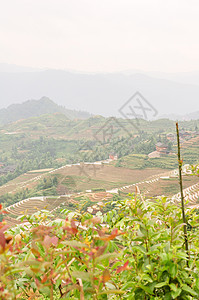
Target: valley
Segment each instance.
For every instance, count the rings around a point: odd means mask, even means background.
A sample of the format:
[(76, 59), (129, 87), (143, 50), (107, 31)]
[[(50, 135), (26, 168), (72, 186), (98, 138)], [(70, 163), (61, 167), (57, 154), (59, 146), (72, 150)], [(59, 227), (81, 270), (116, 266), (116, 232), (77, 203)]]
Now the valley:
[[(35, 102), (29, 102), (21, 105), (27, 109), (28, 105), (42, 106), (43, 111), (56, 110), (51, 114), (46, 114), (23, 119), (4, 125), (0, 129), (0, 140), (2, 146), (0, 150), (0, 200), (8, 214), (4, 216), (9, 225), (21, 222), (16, 218), (25, 214), (31, 214), (42, 209), (46, 209), (59, 215), (60, 208), (66, 207), (73, 210), (82, 203), (87, 202), (86, 207), (95, 205), (99, 202), (106, 202), (107, 198), (115, 197), (124, 198), (128, 195), (137, 193), (137, 186), (142, 196), (150, 199), (163, 195), (169, 197), (173, 197), (178, 201), (177, 195), (179, 191), (177, 173), (176, 169), (178, 165), (176, 155), (175, 122), (166, 119), (151, 121), (139, 120), (139, 128), (133, 125), (132, 120), (108, 118), (97, 116), (92, 116), (85, 119), (70, 119), (63, 113), (61, 106), (57, 112), (57, 106), (45, 99)], [(181, 148), (184, 164), (196, 164), (199, 160), (199, 135), (198, 131), (199, 120), (181, 121)], [(185, 173), (183, 179), (183, 185), (186, 193), (190, 190), (190, 205), (197, 205), (198, 199), (198, 178)], [(162, 152), (158, 145), (165, 145), (166, 153)], [(17, 105), (17, 111), (21, 111)]]

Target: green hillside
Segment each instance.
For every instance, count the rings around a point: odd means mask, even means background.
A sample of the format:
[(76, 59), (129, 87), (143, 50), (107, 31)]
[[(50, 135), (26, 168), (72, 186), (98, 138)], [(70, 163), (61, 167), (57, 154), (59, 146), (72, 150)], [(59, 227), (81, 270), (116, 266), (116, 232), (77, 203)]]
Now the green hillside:
[[(135, 169), (156, 168), (171, 169), (176, 167), (176, 162), (175, 155), (157, 158), (148, 158), (148, 154), (155, 151), (157, 142), (168, 143), (171, 152), (176, 152), (175, 145), (175, 141), (169, 142), (166, 137), (166, 133), (175, 133), (175, 122), (165, 119), (153, 121), (139, 120), (131, 120), (111, 118), (106, 118), (99, 116), (92, 117), (85, 120), (76, 119), (72, 120), (68, 119), (66, 115), (59, 113), (47, 114), (17, 121), (0, 127), (0, 141), (1, 145), (0, 152), (0, 185), (4, 184), (10, 180), (24, 173), (35, 169), (56, 168), (65, 164), (84, 162), (93, 162), (108, 159), (111, 154), (117, 155), (116, 167), (123, 167)], [(196, 139), (196, 144), (188, 142), (183, 150), (186, 156), (186, 163), (195, 163), (199, 159), (198, 154), (198, 143)], [(190, 137), (194, 135), (195, 130), (199, 125), (199, 121), (180, 122), (180, 127), (190, 132)]]
[(61, 106), (58, 105), (48, 98), (44, 97), (39, 100), (29, 100), (21, 104), (13, 104), (8, 107), (9, 108), (0, 109), (0, 125), (3, 125), (23, 119), (27, 119), (31, 117), (37, 117), (41, 115), (46, 114), (61, 113), (67, 116), (68, 119), (85, 119), (90, 117), (91, 115), (89, 113), (85, 112), (66, 109), (65, 107)]

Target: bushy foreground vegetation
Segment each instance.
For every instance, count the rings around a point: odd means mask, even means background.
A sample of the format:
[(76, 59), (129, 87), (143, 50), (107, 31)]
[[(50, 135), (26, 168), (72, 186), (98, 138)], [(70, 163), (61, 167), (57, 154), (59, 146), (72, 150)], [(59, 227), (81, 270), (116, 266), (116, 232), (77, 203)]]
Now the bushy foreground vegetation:
[(198, 214), (189, 208), (186, 213), (189, 226), (188, 231), (189, 251), (188, 256), (184, 248), (183, 224), (181, 220), (181, 210), (166, 198), (161, 198), (152, 200), (145, 200), (135, 195), (125, 200), (119, 200), (112, 203), (115, 208), (103, 215), (99, 212), (94, 216), (88, 213), (72, 212), (65, 210), (61, 212), (67, 216), (65, 220), (52, 220), (52, 216), (46, 211), (39, 212), (34, 215), (23, 217), (28, 222), (8, 230), (4, 222), (0, 222), (0, 299), (134, 299), (199, 299), (199, 265)]

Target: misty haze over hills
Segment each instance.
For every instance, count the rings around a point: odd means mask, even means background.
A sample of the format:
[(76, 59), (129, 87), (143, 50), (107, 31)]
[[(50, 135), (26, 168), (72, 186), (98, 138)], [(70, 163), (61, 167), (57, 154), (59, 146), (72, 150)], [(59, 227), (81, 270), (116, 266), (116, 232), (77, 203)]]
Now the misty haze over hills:
[[(19, 120), (26, 119), (33, 117), (38, 117), (44, 115), (48, 115), (58, 113), (66, 116), (70, 120), (78, 119), (80, 120), (87, 119), (91, 117), (96, 117), (88, 113), (89, 112), (70, 110), (62, 106), (58, 105), (50, 99), (46, 97), (42, 97), (41, 99), (37, 100), (28, 100), (20, 104), (12, 104), (6, 108), (0, 109), (0, 126), (8, 124)], [(165, 118), (173, 120), (194, 120), (199, 119), (199, 112), (194, 112), (196, 113), (188, 114), (183, 116), (175, 115), (164, 115), (160, 118)]]
[[(68, 109), (86, 111), (95, 115), (112, 116), (121, 116), (118, 111), (125, 102), (138, 90), (155, 108), (159, 112), (157, 117), (174, 115), (173, 119), (182, 115), (193, 113), (194, 118), (198, 118), (199, 104), (199, 73), (191, 73), (167, 74), (169, 79), (163, 79), (164, 74), (154, 73), (143, 74), (139, 73), (135, 74), (130, 74), (134, 71), (124, 73), (88, 74), (58, 70), (41, 70), (4, 64), (0, 64), (0, 108), (4, 108), (13, 103), (21, 103), (29, 99), (39, 99), (44, 96), (48, 97), (60, 105), (64, 106)], [(190, 82), (186, 84), (182, 82)]]
[(69, 110), (62, 106), (60, 106), (55, 103), (51, 100), (46, 97), (42, 97), (41, 99), (37, 100), (29, 100), (24, 102), (20, 104), (13, 104), (9, 106), (6, 108), (0, 109), (0, 125), (4, 125), (10, 123), (23, 119), (27, 119), (33, 117), (37, 117), (42, 115), (49, 114), (59, 113), (63, 114), (69, 119), (86, 119), (92, 116), (89, 113), (81, 111)]

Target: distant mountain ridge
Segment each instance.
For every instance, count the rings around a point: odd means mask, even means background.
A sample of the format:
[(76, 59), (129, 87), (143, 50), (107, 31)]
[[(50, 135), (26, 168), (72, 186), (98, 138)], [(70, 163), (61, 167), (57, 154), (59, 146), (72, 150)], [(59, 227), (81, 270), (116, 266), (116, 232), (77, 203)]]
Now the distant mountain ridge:
[(189, 113), (184, 115), (170, 114), (163, 115), (159, 116), (159, 119), (164, 118), (165, 118), (176, 121), (176, 120), (183, 121), (198, 120), (199, 118), (199, 111), (195, 111), (197, 112)]
[(55, 99), (57, 104), (62, 105), (70, 109), (88, 111), (95, 115), (101, 115), (107, 117), (113, 116), (117, 117), (121, 117), (119, 110), (137, 91), (141, 93), (146, 100), (158, 111), (158, 115), (169, 114), (177, 114), (182, 115), (199, 110), (199, 85), (181, 83), (166, 79), (158, 78), (140, 73), (136, 73), (129, 75), (114, 73), (104, 73), (95, 74), (77, 73), (59, 70), (43, 70), (45, 71), (21, 72), (0, 72), (0, 109), (13, 103), (19, 103), (28, 99), (40, 99), (43, 95), (47, 96), (51, 99)]
[(91, 115), (91, 114), (81, 111), (69, 110), (62, 106), (60, 106), (55, 103), (50, 99), (46, 97), (43, 97), (39, 100), (30, 100), (26, 101), (21, 104), (13, 104), (4, 109), (0, 109), (0, 125), (3, 125), (17, 121), (21, 119), (27, 119), (33, 117), (38, 117), (42, 115), (47, 114), (59, 113), (63, 114), (69, 119), (86, 119), (92, 116)]

